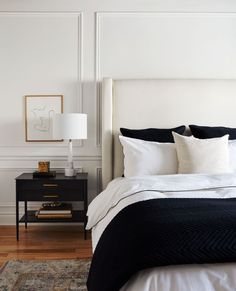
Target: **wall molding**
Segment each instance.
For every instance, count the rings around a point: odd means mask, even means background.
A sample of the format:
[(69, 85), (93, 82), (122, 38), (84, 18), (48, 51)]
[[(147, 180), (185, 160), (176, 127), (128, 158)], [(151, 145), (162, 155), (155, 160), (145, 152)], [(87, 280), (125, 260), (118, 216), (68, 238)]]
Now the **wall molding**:
[[(75, 98), (76, 106), (76, 112), (83, 112), (83, 92), (82, 88), (83, 76), (83, 42), (84, 44), (83, 35), (83, 12), (79, 11), (57, 12), (52, 11), (48, 12), (49, 11), (41, 11), (37, 12), (33, 11), (25, 11), (9, 12), (5, 12), (1, 11), (0, 16), (28, 16), (32, 15), (37, 16), (64, 16), (69, 16), (73, 17), (77, 16), (78, 23), (77, 28), (78, 32), (77, 47), (77, 90)], [(57, 147), (64, 148), (68, 147), (64, 144), (58, 146), (59, 141), (56, 146), (43, 144), (42, 146), (36, 145), (35, 146), (26, 144), (11, 146), (13, 145), (0, 145), (0, 148), (15, 148), (19, 147), (19, 148), (40, 147), (52, 148)], [(83, 141), (80, 139), (74, 147), (80, 148), (84, 146)]]
[(96, 85), (95, 92), (96, 112), (95, 111), (96, 117), (96, 145), (97, 147), (101, 147), (102, 143), (101, 138), (101, 126), (102, 128), (101, 115), (102, 111), (101, 104), (101, 90), (100, 63), (100, 20), (101, 14), (102, 13), (98, 12), (95, 15), (95, 68), (94, 73), (95, 73), (94, 77), (95, 81), (95, 87)]
[(96, 82), (96, 114), (96, 145), (99, 149), (102, 145), (102, 95), (101, 91), (102, 87), (101, 86), (101, 82), (97, 81)]
[(97, 188), (97, 195), (101, 193), (102, 191), (102, 169), (101, 167), (97, 167), (96, 170), (96, 178), (97, 186), (96, 184)]
[[(7, 148), (0, 148), (0, 159), (4, 157), (55, 157), (53, 156), (59, 157), (63, 157), (67, 156), (68, 151), (68, 147), (63, 148), (59, 147), (41, 147), (15, 148), (9, 148), (5, 147)], [(78, 157), (82, 157), (101, 156), (100, 152), (96, 149), (86, 148), (84, 147), (83, 149), (79, 150), (79, 148), (73, 146), (73, 156)]]
[(102, 125), (101, 118), (101, 85), (102, 77), (113, 77), (111, 76), (101, 76), (101, 61), (100, 57), (101, 49), (100, 44), (101, 46), (101, 19), (105, 17), (115, 17), (124, 16), (132, 18), (133, 17), (145, 17), (143, 16), (149, 17), (158, 16), (156, 17), (163, 16), (186, 16), (184, 17), (191, 16), (208, 16), (210, 17), (225, 16), (229, 17), (236, 16), (236, 11), (220, 12), (215, 11), (211, 12), (203, 11), (205, 12), (199, 11), (100, 11), (95, 13), (95, 53), (94, 51), (95, 59), (95, 72), (94, 77), (96, 84), (95, 96), (96, 104), (96, 146), (101, 148), (101, 129)]
[[(9, 172), (16, 172), (20, 171), (18, 172), (26, 171), (30, 173), (32, 173), (37, 168), (33, 167), (29, 167), (25, 166), (26, 167), (21, 166), (23, 167), (0, 167), (0, 171)], [(52, 167), (51, 170), (56, 171), (59, 173), (63, 173), (65, 167), (61, 166), (62, 167)], [(81, 172), (83, 172), (83, 167), (79, 167), (81, 166), (77, 167), (73, 167), (80, 173)]]
[[(83, 42), (84, 44), (83, 37), (83, 13), (80, 13), (78, 17), (78, 65), (77, 63), (78, 69), (78, 75), (77, 73), (78, 78), (77, 81), (78, 85), (78, 89), (76, 101), (77, 101), (76, 104), (77, 112), (83, 112), (83, 83), (82, 85), (83, 79)], [(78, 143), (78, 147), (83, 147), (84, 145), (83, 141), (79, 139)]]
[[(55, 156), (49, 155), (47, 156), (43, 155), (25, 156), (21, 155), (23, 156), (0, 156), (0, 161), (37, 161), (40, 159), (45, 158), (43, 159), (48, 159), (51, 161), (63, 161), (67, 160), (67, 155)], [(73, 160), (76, 161), (101, 161), (102, 157), (100, 155), (98, 156), (92, 156), (94, 155), (88, 156), (81, 156), (73, 155)]]

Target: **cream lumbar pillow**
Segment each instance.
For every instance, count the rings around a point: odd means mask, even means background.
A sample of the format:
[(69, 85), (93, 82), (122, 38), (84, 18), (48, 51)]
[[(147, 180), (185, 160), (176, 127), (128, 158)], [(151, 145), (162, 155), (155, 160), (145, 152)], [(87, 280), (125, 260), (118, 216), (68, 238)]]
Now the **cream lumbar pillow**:
[(196, 138), (192, 136), (189, 137), (180, 135), (174, 132), (172, 132), (175, 142), (178, 160), (178, 173), (182, 174), (201, 173), (211, 174), (220, 173), (225, 173), (231, 171), (229, 160), (229, 151), (228, 142), (229, 134), (219, 138), (201, 139)]

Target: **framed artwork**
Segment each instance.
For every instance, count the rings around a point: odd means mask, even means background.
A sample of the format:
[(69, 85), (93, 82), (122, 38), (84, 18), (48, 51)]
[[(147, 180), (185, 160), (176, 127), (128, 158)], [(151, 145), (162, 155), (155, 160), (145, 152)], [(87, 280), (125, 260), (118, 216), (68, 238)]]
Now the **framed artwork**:
[(25, 138), (27, 142), (47, 142), (62, 141), (60, 140), (53, 140), (52, 135), (52, 121), (54, 113), (63, 113), (63, 95), (26, 95), (25, 98)]

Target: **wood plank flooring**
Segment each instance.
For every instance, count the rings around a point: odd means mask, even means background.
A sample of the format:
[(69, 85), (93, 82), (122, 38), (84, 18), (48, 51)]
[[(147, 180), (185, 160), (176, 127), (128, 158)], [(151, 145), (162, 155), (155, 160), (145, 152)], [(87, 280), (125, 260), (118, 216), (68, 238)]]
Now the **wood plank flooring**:
[(83, 239), (83, 231), (82, 227), (70, 225), (66, 226), (32, 225), (34, 226), (29, 225), (27, 230), (22, 225), (20, 228), (20, 240), (16, 242), (15, 230), (15, 226), (0, 226), (0, 266), (4, 264), (7, 261), (13, 259), (67, 259), (90, 258), (92, 254), (91, 237), (89, 233), (86, 240)]

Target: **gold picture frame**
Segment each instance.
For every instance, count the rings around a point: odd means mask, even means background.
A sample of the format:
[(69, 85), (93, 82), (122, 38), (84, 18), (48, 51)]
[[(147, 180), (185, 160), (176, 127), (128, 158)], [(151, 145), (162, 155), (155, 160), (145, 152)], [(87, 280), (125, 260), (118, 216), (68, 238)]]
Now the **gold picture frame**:
[(25, 107), (25, 142), (60, 142), (63, 140), (52, 140), (52, 118), (55, 113), (63, 113), (63, 101), (64, 95), (41, 95), (24, 95)]

